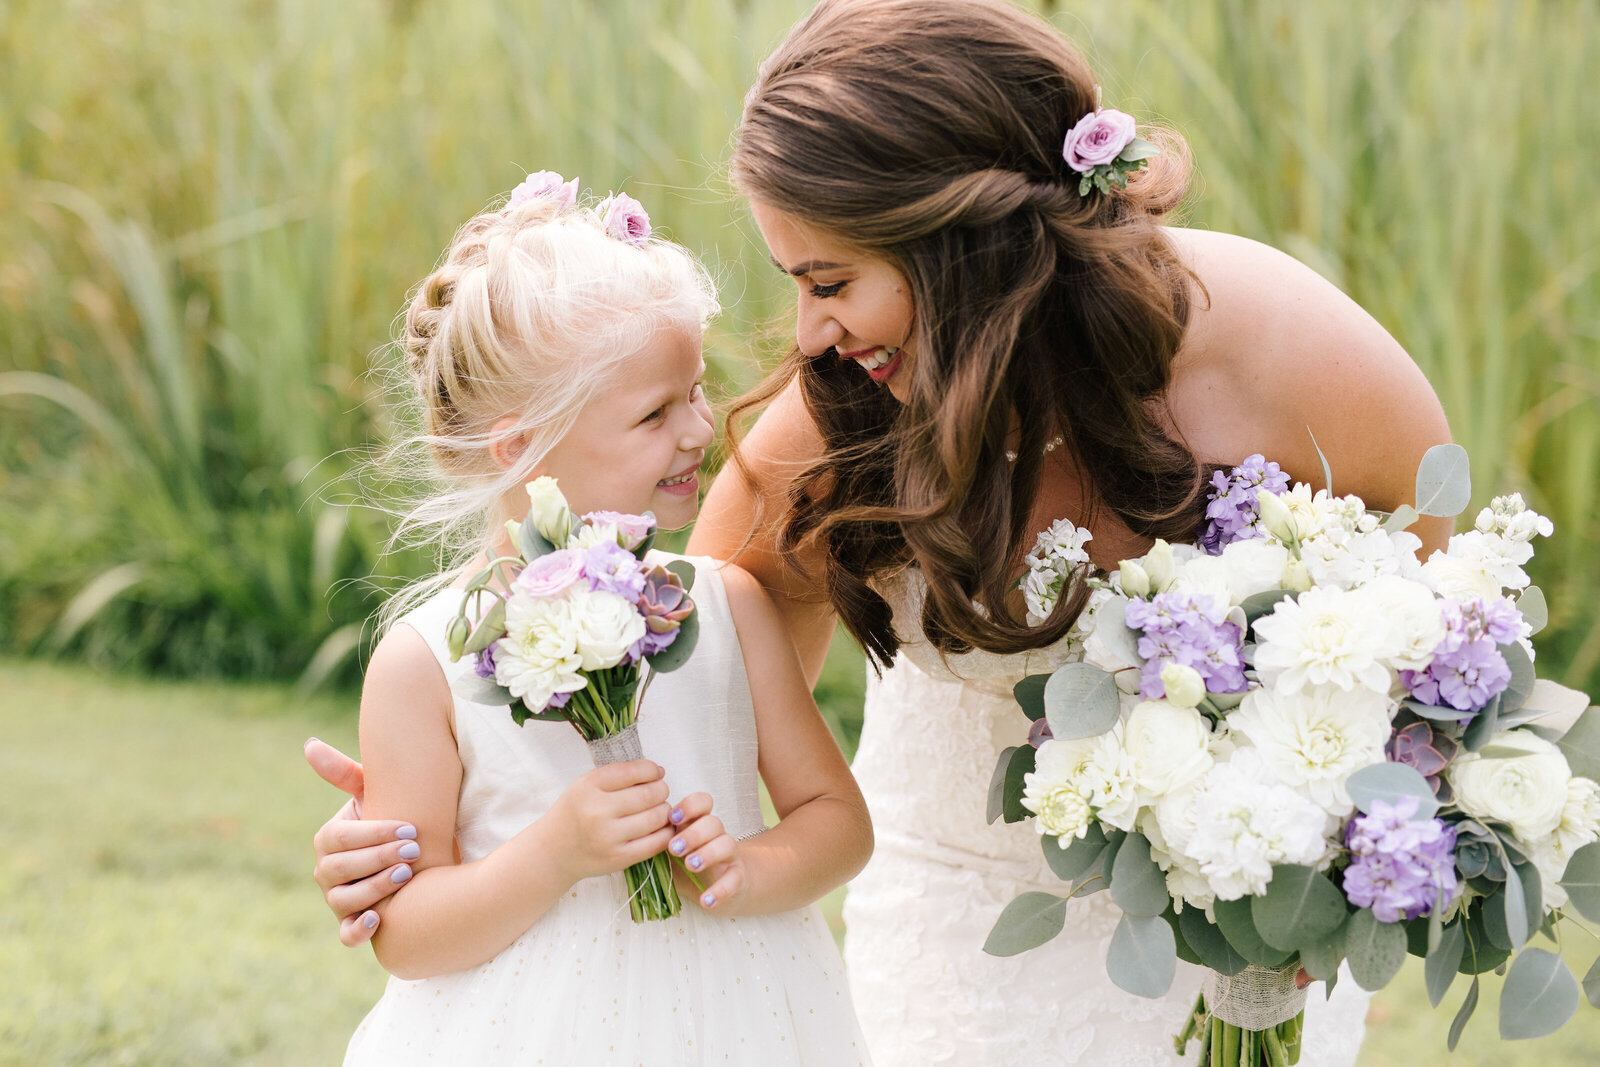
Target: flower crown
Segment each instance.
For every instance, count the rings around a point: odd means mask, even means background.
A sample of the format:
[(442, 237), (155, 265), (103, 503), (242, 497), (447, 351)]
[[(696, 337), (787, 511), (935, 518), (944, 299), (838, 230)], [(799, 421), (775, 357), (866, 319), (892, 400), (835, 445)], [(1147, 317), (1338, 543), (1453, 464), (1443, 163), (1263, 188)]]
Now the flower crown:
[[(593, 208), (590, 214), (610, 236), (635, 247), (644, 248), (653, 232), (649, 216), (641, 204), (628, 195), (613, 193)], [(567, 180), (555, 171), (542, 171), (531, 174), (512, 191), (507, 206), (512, 209), (536, 200), (556, 201), (558, 213), (573, 209), (577, 204), (579, 192), (579, 178)]]
[(1159, 147), (1137, 136), (1137, 124), (1133, 117), (1120, 110), (1096, 108), (1078, 121), (1066, 135), (1062, 155), (1070, 168), (1082, 175), (1077, 188), (1080, 197), (1088, 195), (1092, 188), (1109, 195), (1112, 187), (1125, 188), (1130, 173), (1146, 167), (1148, 158), (1159, 154)]

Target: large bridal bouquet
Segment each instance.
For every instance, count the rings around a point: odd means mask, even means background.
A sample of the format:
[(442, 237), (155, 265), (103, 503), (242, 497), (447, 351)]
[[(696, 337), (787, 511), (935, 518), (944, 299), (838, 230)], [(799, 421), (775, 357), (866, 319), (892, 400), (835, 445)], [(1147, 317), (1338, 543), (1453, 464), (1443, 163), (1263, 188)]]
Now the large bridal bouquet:
[[(1364, 989), (1383, 988), (1410, 954), (1423, 957), (1427, 995), (1437, 1007), (1458, 973), (1474, 977), (1448, 1038), (1453, 1049), (1479, 998), (1478, 974), (1510, 965), (1498, 1011), (1502, 1038), (1538, 1037), (1559, 1028), (1576, 1009), (1580, 987), (1557, 952), (1526, 946), (1533, 934), (1549, 935), (1567, 907), (1600, 922), (1600, 717), (1584, 695), (1535, 676), (1530, 638), (1547, 621), (1544, 597), (1522, 569), (1552, 525), (1515, 495), (1497, 498), (1443, 551), (1419, 561), (1420, 539), (1405, 530), (1419, 514), (1456, 515), (1470, 498), (1466, 453), (1455, 445), (1431, 449), (1418, 473), (1417, 506), (1389, 515), (1369, 511), (1360, 499), (1294, 485), (1260, 455), (1215, 480), (1199, 545), (1165, 544), (1097, 579), (1080, 627), (1084, 660), (1018, 683), (1015, 696), (1034, 725), (1029, 743), (1003, 753), (990, 793), (991, 819), (1033, 820), (1051, 869), (1071, 888), (1062, 894), (1024, 893), (1003, 910), (985, 950), (1007, 956), (1049, 941), (1063, 926), (1067, 898), (1107, 888), (1123, 912), (1105, 963), (1116, 984), (1143, 997), (1166, 994), (1179, 958), (1209, 968), (1204, 990), (1176, 1045), (1201, 1037), (1205, 1063), (1226, 1067), (1297, 1062), (1306, 984), (1320, 979), (1332, 987), (1342, 960)], [(1047, 616), (1070, 574), (1088, 570), (1084, 533), (1061, 523), (1041, 537), (1023, 587), (1032, 615)], [(1600, 964), (1583, 981), (1589, 999), (1600, 1007)]]
[[(508, 524), (518, 555), (494, 559), (467, 584), (458, 614), (449, 623), (446, 640), (453, 661), (472, 654), (474, 669), (453, 682), (455, 694), (476, 704), (507, 705), (518, 726), (532, 719), (569, 722), (587, 742), (597, 765), (641, 757), (636, 718), (651, 677), (680, 667), (693, 651), (699, 632), (698, 615), (688, 593), (694, 581), (694, 567), (682, 559), (651, 568), (643, 562), (656, 534), (655, 518), (600, 511), (574, 518), (554, 479), (542, 476), (529, 484), (530, 510), (524, 522)], [(632, 918), (637, 922), (668, 918), (681, 910), (666, 852), (625, 869)]]

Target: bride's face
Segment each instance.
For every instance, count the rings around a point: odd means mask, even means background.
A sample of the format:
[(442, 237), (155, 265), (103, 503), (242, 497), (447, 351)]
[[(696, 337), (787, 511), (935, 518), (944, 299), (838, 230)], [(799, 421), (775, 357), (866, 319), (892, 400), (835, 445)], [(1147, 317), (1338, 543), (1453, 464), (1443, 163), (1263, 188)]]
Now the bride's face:
[(914, 314), (909, 288), (901, 274), (886, 261), (850, 249), (837, 238), (781, 210), (752, 201), (752, 214), (767, 244), (774, 264), (796, 282), (799, 290), (796, 319), (797, 344), (804, 355), (817, 356), (831, 352), (854, 363), (874, 381), (884, 385), (899, 400), (906, 401), (915, 354), (908, 346)]

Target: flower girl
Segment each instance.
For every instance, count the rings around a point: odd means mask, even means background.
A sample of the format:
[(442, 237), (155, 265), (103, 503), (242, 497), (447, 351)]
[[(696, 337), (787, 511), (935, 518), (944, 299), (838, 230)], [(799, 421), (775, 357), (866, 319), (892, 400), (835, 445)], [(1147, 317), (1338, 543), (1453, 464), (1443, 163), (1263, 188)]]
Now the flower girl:
[[(682, 668), (653, 678), (638, 721), (645, 757), (596, 768), (581, 737), (563, 721), (514, 722), (507, 710), (453, 696), (451, 685), (472, 663), (452, 661), (447, 635), (469, 573), (514, 550), (504, 523), (528, 510), (527, 482), (553, 476), (575, 512), (653, 513), (664, 529), (685, 526), (698, 511), (698, 471), (714, 433), (702, 386), (701, 330), (716, 306), (709, 279), (682, 247), (652, 237), (643, 208), (619, 194), (590, 209), (578, 204), (577, 184), (543, 172), (522, 183), (502, 208), (477, 215), (461, 228), (440, 266), (418, 286), (405, 317), (403, 349), (442, 486), (410, 514), (460, 551), (459, 564), (398, 597), (365, 679), (360, 722), (368, 818), (407, 817), (416, 827), (408, 884), (383, 905), (373, 949), (393, 978), (349, 1044), (346, 1064), (852, 1064), (868, 1062), (836, 950), (815, 901), (856, 873), (871, 852), (871, 828), (862, 798), (810, 695), (783, 622), (759, 585), (738, 568), (693, 558), (700, 642)], [(700, 880), (675, 917), (633, 922), (622, 870), (667, 850)], [(781, 822), (763, 834), (757, 774), (766, 784)], [(523, 635), (524, 666), (538, 670), (538, 635)]]

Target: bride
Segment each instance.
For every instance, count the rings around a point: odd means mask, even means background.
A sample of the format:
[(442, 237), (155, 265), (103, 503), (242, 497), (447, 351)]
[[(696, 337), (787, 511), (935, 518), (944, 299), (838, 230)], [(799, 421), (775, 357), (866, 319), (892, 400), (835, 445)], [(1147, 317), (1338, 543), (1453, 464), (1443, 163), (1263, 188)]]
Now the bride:
[[(1051, 25), (1000, 0), (823, 0), (765, 63), (745, 102), (731, 169), (777, 266), (797, 285), (796, 348), (735, 413), (765, 407), (708, 496), (689, 551), (738, 562), (774, 591), (813, 680), (838, 621), (862, 644), (871, 664), (856, 773), (875, 821), (876, 853), (847, 896), (845, 956), (863, 1028), (878, 1064), (1174, 1064), (1172, 1038), (1198, 991), (1199, 971), (1183, 969), (1165, 1000), (1140, 1000), (1113, 987), (1102, 966), (1116, 911), (1104, 894), (1071, 904), (1064, 933), (1038, 950), (1001, 960), (980, 951), (998, 912), (1021, 891), (1061, 891), (1028, 825), (985, 824), (985, 789), (999, 752), (1027, 734), (1010, 686), (1075, 654), (1068, 631), (1087, 594), (1081, 587), (1042, 624), (1030, 627), (1015, 585), (1039, 530), (1078, 537), (1101, 569), (1144, 552), (1154, 537), (1193, 540), (1210, 471), (1262, 452), (1299, 480), (1320, 484), (1317, 444), (1339, 474), (1340, 488), (1386, 510), (1408, 501), (1419, 457), (1449, 435), (1437, 398), (1403, 349), (1337, 289), (1288, 256), (1243, 238), (1164, 225), (1188, 185), (1188, 152), (1173, 133), (1145, 132), (1161, 150), (1121, 186), (1082, 181), (1099, 148), (1095, 130), (1129, 120), (1102, 103), (1089, 65)], [(318, 878), (350, 944), (365, 938), (369, 904), (393, 890), (398, 825), (334, 818), (318, 833)], [(1310, 999), (1303, 1064), (1349, 1067), (1360, 1045), (1366, 998), (1347, 978), (1328, 1001)], [(330, 749), (309, 752), (329, 778), (356, 787), (358, 770)], [(1414, 528), (1429, 549), (1444, 545), (1448, 522), (1428, 519)]]

